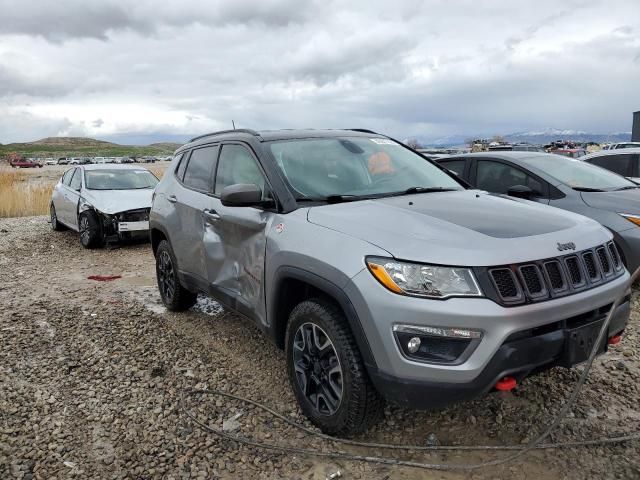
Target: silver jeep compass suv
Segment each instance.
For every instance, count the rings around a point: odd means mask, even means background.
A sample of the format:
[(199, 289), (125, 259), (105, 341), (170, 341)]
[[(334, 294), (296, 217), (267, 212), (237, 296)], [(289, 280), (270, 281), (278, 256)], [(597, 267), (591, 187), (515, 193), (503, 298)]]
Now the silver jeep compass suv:
[[(211, 295), (226, 307), (254, 321), (285, 353), (291, 385), (304, 413), (326, 433), (351, 434), (365, 429), (380, 417), (384, 399), (407, 407), (432, 408), (476, 397), (497, 388), (510, 388), (528, 375), (555, 366), (569, 367), (585, 360), (609, 307), (616, 298), (628, 295), (628, 276), (609, 232), (593, 220), (547, 206), (464, 188), (454, 175), (388, 137), (367, 130), (301, 131), (270, 131), (234, 130), (199, 136), (176, 151), (173, 162), (156, 189), (150, 216), (150, 228), (160, 293), (167, 308), (176, 311), (191, 308), (198, 294)], [(618, 341), (629, 316), (628, 296), (615, 313), (607, 335), (611, 343)]]

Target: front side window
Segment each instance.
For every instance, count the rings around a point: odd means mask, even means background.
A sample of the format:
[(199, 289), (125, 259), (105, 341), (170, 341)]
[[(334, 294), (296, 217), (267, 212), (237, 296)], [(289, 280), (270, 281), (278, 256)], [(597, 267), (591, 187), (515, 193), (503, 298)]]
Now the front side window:
[(323, 199), (333, 195), (361, 197), (401, 194), (412, 187), (463, 190), (462, 186), (447, 174), (418, 154), (387, 138), (345, 137), (303, 139), (270, 142), (269, 147), (278, 165), (298, 198)]
[(594, 158), (588, 162), (621, 175), (626, 176), (630, 176), (630, 170), (632, 155), (626, 154), (622, 155), (605, 155)]
[(69, 186), (75, 169), (72, 168), (72, 169), (67, 170), (64, 174), (62, 178), (62, 183), (67, 186)]
[(542, 184), (534, 178), (521, 170), (505, 163), (487, 160), (479, 160), (477, 163), (477, 175), (476, 186), (480, 189), (495, 193), (507, 194), (510, 188), (516, 186), (526, 186), (530, 188), (538, 195), (542, 194), (543, 190)]
[(449, 161), (443, 161), (439, 162), (442, 166), (449, 170), (453, 172), (460, 177), (463, 178), (464, 171), (466, 162), (463, 160), (451, 160)]
[(259, 187), (263, 193), (264, 198), (266, 194), (265, 184), (266, 184), (265, 178), (252, 155), (244, 146), (231, 144), (223, 146), (220, 156), (215, 185), (215, 194), (219, 195), (225, 187), (236, 184), (253, 184)]
[(139, 169), (98, 169), (94, 170), (89, 170), (85, 172), (85, 188), (92, 190), (121, 190), (154, 189), (159, 180), (148, 170)]
[(82, 173), (81, 169), (77, 168), (76, 168), (70, 183), (70, 188), (74, 190), (80, 190), (81, 185), (82, 181), (81, 176), (82, 178)]
[(212, 185), (213, 173), (215, 169), (216, 161), (218, 150), (217, 146), (194, 149), (192, 152), (184, 174), (183, 183), (187, 186), (194, 189), (205, 192), (210, 193), (212, 189)]

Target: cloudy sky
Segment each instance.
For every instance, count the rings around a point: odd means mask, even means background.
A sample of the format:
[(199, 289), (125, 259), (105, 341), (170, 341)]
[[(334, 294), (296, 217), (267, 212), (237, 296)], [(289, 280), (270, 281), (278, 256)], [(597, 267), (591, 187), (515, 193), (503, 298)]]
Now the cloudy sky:
[(145, 135), (167, 136), (196, 134), (237, 125), (258, 129), (309, 127), (316, 128), (366, 127), (396, 136), (436, 138), (452, 134), (495, 134), (552, 127), (600, 132), (630, 131), (632, 110), (640, 110), (640, 0), (489, 0), (396, 1), (360, 0), (157, 1), (139, 0), (0, 0), (0, 142), (26, 141), (56, 135), (133, 139)]

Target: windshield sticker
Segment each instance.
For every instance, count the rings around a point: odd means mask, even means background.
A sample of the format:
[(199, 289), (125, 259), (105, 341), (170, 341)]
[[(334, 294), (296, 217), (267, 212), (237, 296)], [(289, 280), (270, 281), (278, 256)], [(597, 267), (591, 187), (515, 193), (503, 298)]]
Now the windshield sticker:
[(370, 140), (375, 143), (379, 145), (398, 145), (397, 143), (392, 140), (388, 139), (376, 138), (371, 138)]

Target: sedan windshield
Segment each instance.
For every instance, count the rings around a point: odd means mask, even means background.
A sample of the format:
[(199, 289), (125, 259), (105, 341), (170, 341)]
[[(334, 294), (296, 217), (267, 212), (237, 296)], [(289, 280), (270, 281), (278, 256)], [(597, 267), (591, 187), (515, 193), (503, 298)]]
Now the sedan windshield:
[(382, 138), (347, 137), (332, 137), (330, 138), (300, 139), (284, 141), (274, 141), (270, 143), (270, 149), (290, 185), (297, 193), (299, 198), (325, 200), (334, 197), (351, 197), (355, 199), (363, 197), (378, 197), (393, 194), (414, 193), (445, 190), (464, 190), (462, 186), (450, 176), (423, 158), (390, 139)]
[(157, 185), (158, 180), (152, 173), (147, 170), (121, 169), (102, 169), (98, 170), (91, 170), (85, 171), (85, 184), (87, 189), (98, 190), (120, 190), (143, 189), (152, 189)]
[(523, 161), (533, 167), (537, 167), (549, 175), (554, 177), (563, 183), (576, 190), (600, 190), (604, 191), (638, 187), (638, 185), (628, 180), (624, 177), (597, 166), (578, 160), (556, 155), (543, 155), (524, 159)]

